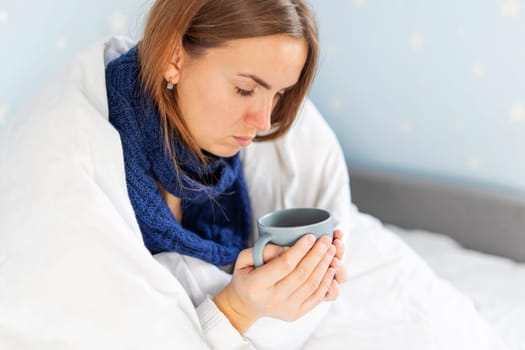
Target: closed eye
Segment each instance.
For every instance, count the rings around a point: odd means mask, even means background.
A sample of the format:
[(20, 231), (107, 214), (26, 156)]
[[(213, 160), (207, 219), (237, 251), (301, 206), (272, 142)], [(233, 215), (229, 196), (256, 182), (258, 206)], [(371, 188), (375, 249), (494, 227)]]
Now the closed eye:
[(244, 97), (248, 97), (253, 95), (254, 91), (255, 90), (248, 90), (242, 89), (238, 87), (236, 87), (237, 94)]

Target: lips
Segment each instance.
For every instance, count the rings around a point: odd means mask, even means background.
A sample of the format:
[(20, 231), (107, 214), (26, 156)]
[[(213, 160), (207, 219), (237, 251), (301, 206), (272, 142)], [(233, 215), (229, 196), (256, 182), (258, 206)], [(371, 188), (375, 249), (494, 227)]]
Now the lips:
[(234, 138), (239, 145), (243, 147), (248, 146), (253, 141), (254, 137), (250, 136), (234, 136)]

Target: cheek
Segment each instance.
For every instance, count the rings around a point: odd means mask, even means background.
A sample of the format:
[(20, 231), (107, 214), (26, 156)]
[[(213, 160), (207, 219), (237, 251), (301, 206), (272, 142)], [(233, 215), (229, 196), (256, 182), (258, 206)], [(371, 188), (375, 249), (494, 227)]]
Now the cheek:
[(202, 100), (206, 103), (207, 114), (210, 118), (209, 122), (220, 129), (227, 127), (238, 122), (243, 119), (246, 113), (245, 102), (239, 97), (225, 88), (215, 90), (215, 93), (211, 93)]
[(247, 111), (247, 101), (237, 95), (234, 87), (218, 77), (208, 75), (205, 79), (193, 79), (188, 75), (189, 79), (180, 85), (179, 101), (184, 117), (194, 136), (198, 136), (203, 137), (202, 133), (209, 136), (216, 134), (222, 134), (230, 129), (243, 120)]
[(212, 85), (203, 81), (201, 82), (189, 79), (191, 80), (180, 85), (179, 96), (179, 104), (181, 108), (183, 116), (187, 123), (194, 128), (198, 127), (200, 129), (204, 128), (207, 129), (209, 124), (214, 122), (217, 111), (221, 106), (220, 102), (223, 98), (221, 91), (219, 91)]

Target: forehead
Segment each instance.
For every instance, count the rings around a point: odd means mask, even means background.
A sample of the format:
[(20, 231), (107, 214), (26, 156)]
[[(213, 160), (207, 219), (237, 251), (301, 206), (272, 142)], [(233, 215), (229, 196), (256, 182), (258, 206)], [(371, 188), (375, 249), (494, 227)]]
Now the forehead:
[(234, 40), (229, 41), (224, 45), (217, 48), (209, 49), (205, 55), (199, 59), (205, 61), (204, 64), (218, 68), (231, 75), (242, 74), (251, 74), (259, 76), (273, 86), (280, 88), (294, 84), (298, 79), (306, 60), (308, 48), (305, 40), (285, 35), (273, 35), (260, 37)]

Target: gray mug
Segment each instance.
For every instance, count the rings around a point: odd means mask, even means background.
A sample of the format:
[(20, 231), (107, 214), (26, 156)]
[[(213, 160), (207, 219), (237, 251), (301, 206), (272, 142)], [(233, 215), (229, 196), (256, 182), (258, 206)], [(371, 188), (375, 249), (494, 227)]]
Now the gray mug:
[(259, 218), (257, 222), (259, 237), (255, 243), (253, 249), (254, 266), (258, 267), (264, 264), (263, 257), (263, 251), (266, 244), (271, 243), (281, 246), (291, 246), (300, 238), (306, 234), (313, 234), (317, 239), (323, 236), (328, 236), (333, 239), (333, 222), (330, 212), (323, 209), (313, 208), (291, 208), (272, 212)]

